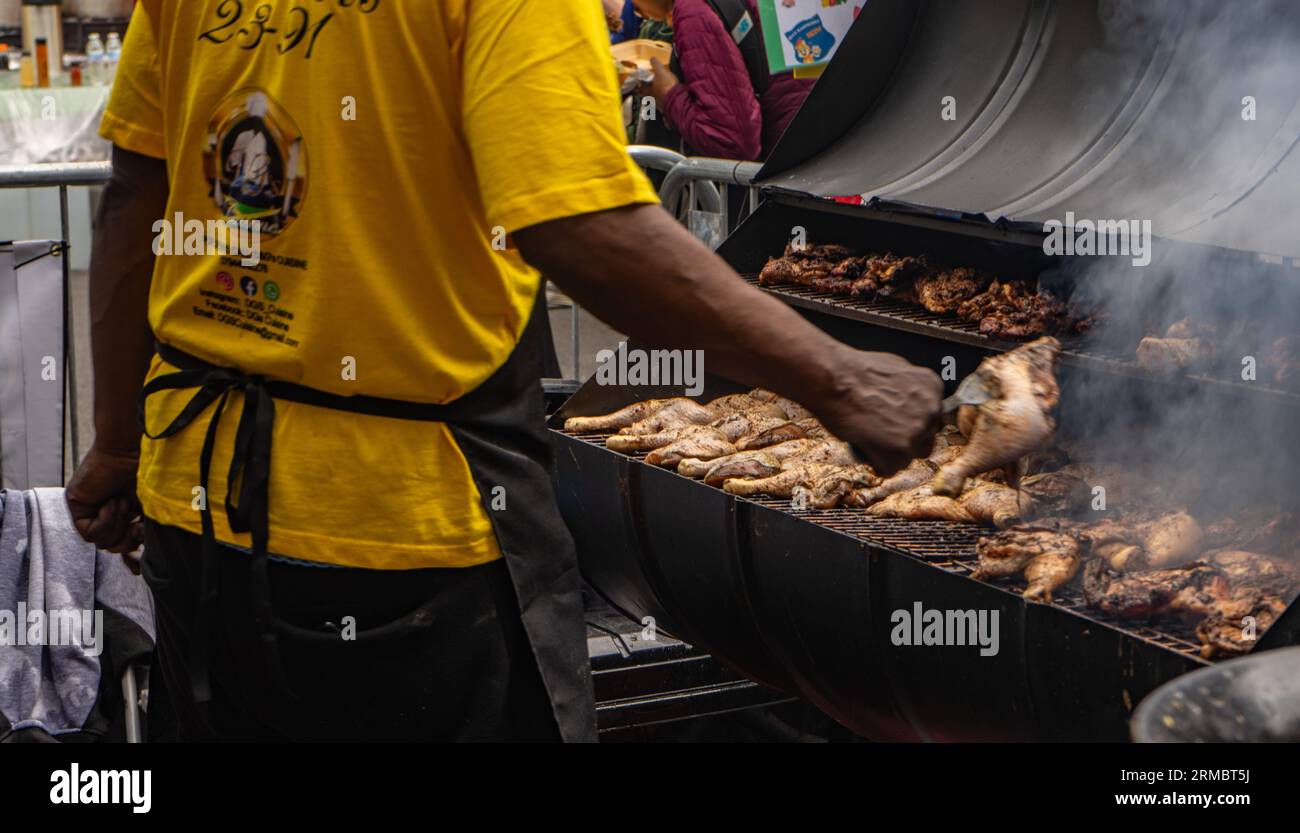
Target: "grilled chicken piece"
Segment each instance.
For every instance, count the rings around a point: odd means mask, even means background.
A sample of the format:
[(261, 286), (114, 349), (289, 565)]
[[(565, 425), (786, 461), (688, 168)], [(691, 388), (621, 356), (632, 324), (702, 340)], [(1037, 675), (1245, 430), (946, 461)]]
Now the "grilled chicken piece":
[(831, 471), (841, 467), (817, 463), (815, 464), (800, 464), (789, 467), (772, 476), (752, 479), (729, 479), (724, 482), (722, 487), (726, 492), (737, 495), (747, 496), (767, 494), (776, 497), (791, 497), (796, 487), (801, 486), (810, 487), (818, 478), (828, 475)]
[(711, 423), (721, 418), (738, 413), (779, 416), (784, 414), (785, 410), (780, 403), (786, 401), (767, 391), (757, 389), (746, 393), (723, 395), (704, 405), (684, 397), (664, 400), (664, 405), (649, 416), (619, 429), (620, 434), (654, 434), (678, 428)]
[(1193, 369), (1210, 365), (1216, 360), (1218, 335), (1214, 326), (1188, 317), (1168, 326), (1163, 338), (1149, 336), (1142, 339), (1136, 351), (1136, 356), (1140, 366), (1150, 371), (1163, 373)]
[(1078, 534), (1094, 555), (1102, 559), (1111, 570), (1122, 573), (1149, 569), (1148, 557), (1142, 545), (1143, 537), (1134, 526), (1111, 519), (1106, 519), (1083, 528)]
[(826, 509), (838, 506), (854, 488), (869, 487), (880, 482), (880, 478), (869, 464), (862, 463), (838, 466), (811, 479), (807, 485), (801, 484), (792, 489), (792, 502), (797, 508), (812, 509)]
[(1087, 324), (1071, 316), (1066, 306), (1048, 293), (1022, 282), (994, 280), (985, 291), (961, 303), (956, 310), (958, 317), (978, 323), (981, 334), (1004, 338), (1032, 338), (1069, 329), (1079, 331)]
[(929, 311), (942, 314), (954, 314), (960, 305), (982, 292), (989, 282), (989, 278), (973, 269), (962, 267), (942, 271), (917, 278), (915, 284), (917, 301)]
[(810, 417), (782, 423), (752, 436), (747, 436), (737, 443), (737, 449), (743, 451), (763, 448), (796, 439), (809, 438), (827, 438), (831, 435), (815, 418)]
[(933, 478), (936, 468), (926, 459), (917, 459), (908, 464), (905, 468), (871, 488), (853, 491), (845, 500), (846, 505), (857, 507), (869, 507), (891, 496), (926, 484)]
[(1186, 512), (1178, 512), (1138, 525), (1138, 529), (1152, 569), (1161, 569), (1173, 567), (1190, 562), (1202, 551), (1203, 533), (1198, 523)]
[(1004, 354), (985, 359), (975, 371), (993, 398), (978, 406), (963, 406), (959, 415), (959, 423), (969, 440), (963, 452), (954, 460), (941, 467), (933, 481), (934, 493), (952, 496), (960, 494), (967, 477), (1005, 466), (1047, 443), (1055, 431), (1055, 420), (1051, 412), (1058, 405), (1059, 393), (1054, 371), (1061, 345), (1055, 338), (1045, 337)]
[(1196, 633), (1202, 644), (1201, 655), (1207, 659), (1223, 658), (1241, 655), (1250, 651), (1258, 639), (1286, 609), (1286, 603), (1278, 597), (1253, 591), (1245, 591), (1221, 602), (1197, 627)]
[(1029, 601), (1050, 602), (1054, 591), (1071, 581), (1078, 572), (1081, 562), (1080, 554), (1076, 550), (1047, 552), (1029, 561), (1022, 572), (1028, 584), (1022, 596)]
[(650, 435), (694, 425), (704, 425), (718, 418), (719, 414), (714, 408), (694, 401), (688, 398), (676, 398), (668, 401), (651, 415), (619, 429), (619, 434), (628, 435)]
[(1070, 517), (1088, 507), (1091, 495), (1088, 485), (1079, 477), (1066, 472), (1055, 471), (1030, 475), (1020, 480), (1021, 512), (1025, 518), (1035, 514), (1051, 517)]
[(611, 431), (625, 428), (650, 417), (668, 405), (678, 402), (687, 402), (695, 405), (694, 401), (683, 397), (665, 399), (652, 399), (634, 403), (609, 414), (585, 417), (573, 417), (566, 420), (564, 427), (566, 431), (578, 433), (582, 432)]
[(1214, 363), (1216, 355), (1215, 345), (1211, 342), (1201, 338), (1157, 338), (1143, 337), (1137, 348), (1136, 355), (1139, 365), (1146, 370), (1158, 373), (1165, 373), (1206, 367)]
[[(970, 486), (956, 501), (980, 523), (1005, 529), (1019, 522), (1023, 512), (1027, 515), (1032, 513), (1032, 500), (1018, 494), (1016, 490), (1003, 485), (981, 481), (969, 481)], [(1022, 499), (1029, 505), (1028, 513), (1022, 507)]]
[(1295, 514), (1257, 507), (1234, 510), (1231, 516), (1219, 519), (1205, 526), (1205, 545), (1212, 549), (1231, 549), (1255, 552), (1268, 552), (1287, 553), (1300, 552), (1300, 524)]
[(930, 483), (890, 495), (867, 509), (867, 514), (875, 517), (920, 520), (942, 520), (961, 523), (978, 523), (977, 517), (955, 499), (934, 494)]
[(643, 452), (661, 448), (675, 442), (699, 436), (720, 437), (725, 440), (727, 436), (711, 425), (687, 425), (649, 434), (611, 434), (605, 441), (606, 447), (612, 450), (627, 453)]
[[(799, 465), (822, 463), (834, 465), (851, 465), (857, 462), (850, 446), (842, 441), (831, 439), (803, 439), (789, 441), (757, 450), (744, 451), (715, 460), (702, 476), (709, 485), (719, 486), (726, 480), (735, 477), (760, 477), (774, 475), (784, 468)], [(679, 473), (688, 473), (679, 465)]]
[(652, 465), (667, 467), (676, 467), (683, 459), (717, 457), (735, 452), (735, 446), (720, 429), (712, 426), (692, 426), (683, 435), (669, 443), (650, 451), (646, 458), (646, 462)]
[[(678, 467), (678, 472), (690, 476), (702, 477), (707, 484), (720, 487), (725, 481), (733, 478), (750, 479), (774, 476), (781, 471), (783, 466), (782, 461), (765, 450), (753, 450), (728, 455), (712, 460), (685, 459)], [(687, 474), (700, 470), (701, 474)]]
[(1022, 595), (1032, 601), (1050, 601), (1052, 592), (1070, 581), (1078, 571), (1081, 559), (1080, 540), (1072, 533), (1073, 525), (1053, 519), (1019, 526), (980, 540), (976, 546), (980, 564), (972, 577), (983, 580), (1013, 576), (1021, 572), (1029, 583)]
[(1124, 573), (1111, 571), (1103, 560), (1094, 560), (1089, 562), (1084, 572), (1083, 589), (1086, 603), (1105, 612), (1127, 619), (1147, 619), (1173, 609), (1176, 598), (1181, 608), (1186, 608), (1196, 594), (1223, 583), (1221, 575), (1213, 566), (1200, 562), (1169, 569)]
[(1290, 599), (1300, 590), (1300, 567), (1289, 561), (1267, 555), (1237, 550), (1218, 550), (1205, 553), (1203, 559), (1220, 570), (1234, 588), (1253, 588), (1268, 594)]
[(902, 470), (894, 475), (881, 481), (877, 486), (867, 489), (855, 490), (845, 500), (845, 505), (856, 507), (868, 507), (891, 496), (930, 483), (939, 467), (957, 457), (963, 448), (960, 444), (953, 443), (937, 447), (928, 458), (914, 460)]
[(710, 422), (711, 426), (719, 429), (730, 441), (735, 442), (744, 437), (753, 436), (786, 423), (788, 420), (784, 413), (777, 405), (769, 403), (755, 406), (749, 409), (726, 414)]

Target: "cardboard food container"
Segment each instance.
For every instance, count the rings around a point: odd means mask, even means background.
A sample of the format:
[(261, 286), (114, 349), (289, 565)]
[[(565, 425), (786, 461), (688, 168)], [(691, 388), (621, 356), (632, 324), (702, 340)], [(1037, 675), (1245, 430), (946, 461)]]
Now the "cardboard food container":
[(639, 69), (651, 70), (651, 57), (657, 57), (666, 67), (669, 63), (672, 55), (672, 45), (664, 42), (646, 39), (635, 39), (613, 45), (611, 49), (618, 68), (620, 84), (632, 73)]

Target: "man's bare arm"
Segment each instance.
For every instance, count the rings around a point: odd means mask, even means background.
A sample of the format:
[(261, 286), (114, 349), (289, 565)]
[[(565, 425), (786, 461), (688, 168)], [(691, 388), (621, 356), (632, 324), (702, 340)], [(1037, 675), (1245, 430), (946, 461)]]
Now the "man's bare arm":
[(147, 320), (148, 298), (155, 256), (153, 252), (153, 224), (165, 214), (168, 192), (166, 162), (114, 147), (112, 175), (99, 204), (90, 264), (89, 291), (92, 347), (94, 367), (94, 416), (97, 447), (110, 452), (138, 453), (141, 436), (135, 407), (153, 352), (153, 337)]
[(629, 335), (658, 346), (703, 349), (708, 370), (740, 382), (769, 388), (807, 405), (837, 435), (853, 443), (884, 471), (892, 471), (929, 449), (938, 415), (943, 386), (937, 375), (893, 355), (855, 350), (821, 332), (780, 301), (745, 283), (722, 260), (695, 239), (658, 206), (639, 205), (549, 222), (518, 231), (514, 236), (522, 255), (596, 316)]
[(81, 535), (103, 549), (124, 552), (139, 544), (139, 525), (131, 523), (140, 510), (135, 494), (135, 480), (141, 434), (136, 404), (153, 352), (153, 338), (148, 322), (148, 298), (154, 262), (152, 225), (165, 214), (168, 190), (165, 162), (115, 147), (113, 151), (113, 174), (101, 197), (92, 247), (89, 282), (92, 353), (94, 369), (94, 443), (65, 490), (72, 516)]

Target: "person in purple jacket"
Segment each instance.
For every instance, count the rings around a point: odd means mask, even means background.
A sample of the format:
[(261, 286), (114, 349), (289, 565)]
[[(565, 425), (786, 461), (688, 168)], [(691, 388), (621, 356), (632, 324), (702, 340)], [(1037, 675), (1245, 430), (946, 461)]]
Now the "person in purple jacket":
[[(813, 79), (795, 79), (790, 72), (770, 76), (764, 65), (758, 78), (752, 78), (740, 50), (719, 13), (708, 0), (633, 0), (638, 14), (649, 19), (670, 22), (673, 28), (675, 56), (682, 78), (653, 58), (654, 78), (643, 86), (642, 93), (653, 97), (659, 110), (694, 154), (760, 162), (768, 155), (814, 85)], [(755, 0), (742, 0), (754, 27), (747, 37), (762, 39)]]

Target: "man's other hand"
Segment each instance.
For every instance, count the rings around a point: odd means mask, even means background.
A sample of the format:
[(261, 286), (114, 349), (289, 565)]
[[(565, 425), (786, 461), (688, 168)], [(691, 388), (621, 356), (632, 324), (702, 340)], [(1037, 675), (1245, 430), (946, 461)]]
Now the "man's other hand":
[(93, 446), (74, 473), (64, 492), (73, 522), (81, 537), (102, 550), (122, 554), (135, 550), (143, 541), (142, 511), (136, 495), (136, 480), (139, 454), (107, 451)]

